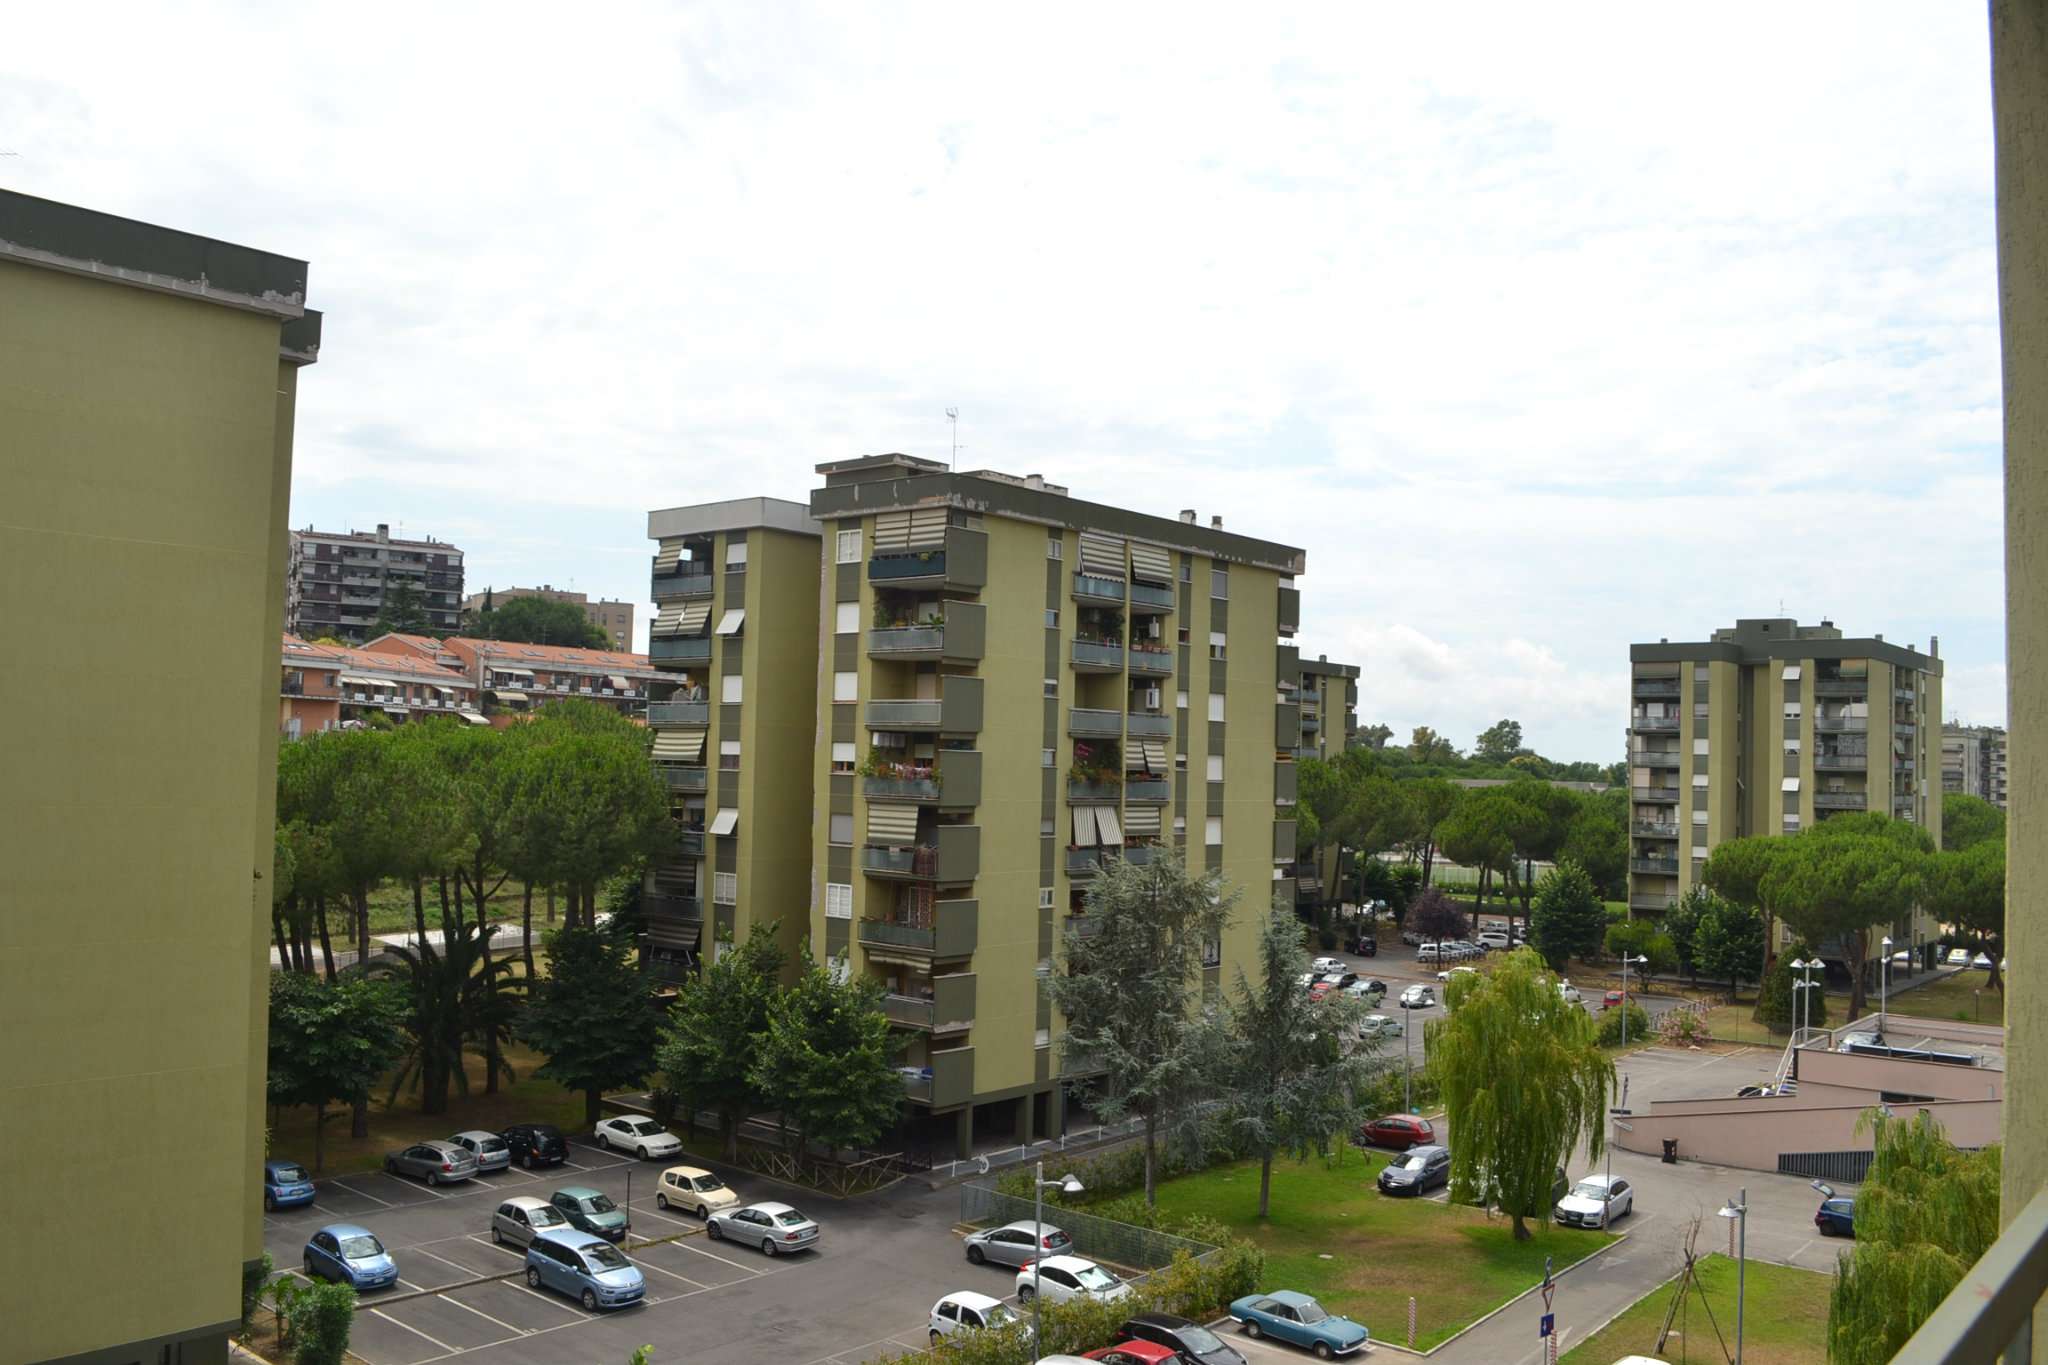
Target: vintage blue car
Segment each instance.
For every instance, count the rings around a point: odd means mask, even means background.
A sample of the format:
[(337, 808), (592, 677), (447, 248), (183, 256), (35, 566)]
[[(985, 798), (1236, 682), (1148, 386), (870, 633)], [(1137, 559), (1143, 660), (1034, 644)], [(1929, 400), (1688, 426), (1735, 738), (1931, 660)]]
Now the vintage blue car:
[(1348, 1319), (1327, 1313), (1312, 1297), (1297, 1292), (1280, 1290), (1240, 1298), (1231, 1305), (1230, 1316), (1241, 1325), (1245, 1334), (1256, 1339), (1263, 1336), (1311, 1350), (1320, 1360), (1351, 1354), (1365, 1348), (1370, 1337), (1367, 1328)]

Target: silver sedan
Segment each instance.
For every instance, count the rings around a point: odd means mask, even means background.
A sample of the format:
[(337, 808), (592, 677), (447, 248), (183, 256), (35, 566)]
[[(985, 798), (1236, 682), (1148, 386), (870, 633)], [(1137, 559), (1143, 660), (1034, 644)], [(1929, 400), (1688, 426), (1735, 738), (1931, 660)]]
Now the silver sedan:
[(756, 1246), (767, 1256), (790, 1253), (814, 1247), (821, 1233), (818, 1225), (789, 1205), (777, 1202), (765, 1202), (712, 1212), (706, 1224), (710, 1239), (729, 1241), (748, 1246)]
[(408, 1175), (422, 1178), (429, 1185), (468, 1180), (477, 1174), (477, 1159), (471, 1152), (451, 1142), (431, 1141), (417, 1144), (385, 1156), (383, 1165), (386, 1172), (395, 1175)]
[(971, 1232), (964, 1238), (967, 1261), (976, 1264), (990, 1263), (1022, 1267), (1041, 1255), (1065, 1254), (1073, 1250), (1072, 1240), (1058, 1227), (1021, 1220), (1003, 1226)]

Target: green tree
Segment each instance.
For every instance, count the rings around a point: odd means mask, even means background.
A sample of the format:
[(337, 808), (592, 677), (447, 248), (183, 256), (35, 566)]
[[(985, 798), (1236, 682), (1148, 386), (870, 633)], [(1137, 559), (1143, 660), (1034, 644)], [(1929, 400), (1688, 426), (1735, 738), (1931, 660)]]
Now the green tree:
[[(1795, 973), (1790, 965), (1794, 960), (1805, 961), (1809, 955), (1808, 946), (1801, 942), (1790, 953), (1779, 953), (1761, 983), (1755, 1017), (1775, 1032), (1789, 1033), (1797, 1026), (1824, 1027), (1828, 1016), (1822, 984), (1824, 977), (1811, 973)], [(1801, 975), (1814, 982), (1813, 989), (1794, 989)]]
[(357, 1294), (351, 1285), (318, 1280), (300, 1292), (294, 1315), (294, 1333), (296, 1341), (293, 1357), (298, 1365), (342, 1365), (347, 1356), (356, 1308)]
[(1865, 965), (1873, 929), (1900, 924), (1925, 892), (1933, 847), (1931, 837), (1918, 826), (1874, 812), (1835, 815), (1801, 834), (1776, 841), (1782, 844), (1759, 888), (1763, 900), (1808, 944), (1838, 945), (1851, 973), (1850, 1017), (1860, 1017), (1866, 998)]
[(1506, 762), (1522, 750), (1523, 732), (1519, 722), (1509, 719), (1502, 719), (1481, 732), (1475, 742), (1474, 757), (1495, 762)]
[(488, 595), (485, 607), (472, 615), (467, 623), (468, 633), (482, 639), (596, 649), (610, 649), (612, 642), (604, 630), (589, 618), (582, 606), (573, 602), (551, 601), (529, 594), (497, 600)]
[(1487, 891), (1495, 876), (1511, 876), (1516, 862), (1513, 823), (1523, 812), (1502, 788), (1486, 788), (1469, 791), (1437, 829), (1437, 840), (1445, 857), (1479, 872), (1474, 915), (1484, 907)]
[(326, 1109), (329, 1104), (366, 1105), (370, 1090), (402, 1054), (406, 1043), (401, 1027), (405, 1009), (404, 997), (390, 984), (351, 973), (330, 982), (300, 973), (278, 972), (270, 980), (267, 1093), (271, 1105), (313, 1107), (314, 1169), (323, 1170)]
[(1214, 874), (1193, 875), (1175, 855), (1144, 864), (1115, 860), (1107, 864), (1087, 892), (1087, 914), (1099, 928), (1089, 936), (1064, 938), (1054, 973), (1044, 983), (1051, 1004), (1069, 1023), (1062, 1051), (1074, 1071), (1085, 1056), (1095, 1072), (1084, 1086), (1093, 1107), (1109, 1121), (1135, 1115), (1143, 1124), (1147, 1205), (1156, 1203), (1157, 1148), (1162, 1135), (1186, 1139), (1197, 1135), (1199, 1107), (1214, 1059), (1214, 1033), (1199, 1019), (1199, 985), (1205, 945), (1219, 942), (1236, 897)]
[(1696, 984), (1698, 977), (1698, 963), (1696, 953), (1697, 928), (1707, 903), (1715, 895), (1702, 885), (1694, 884), (1663, 915), (1662, 928), (1672, 941), (1677, 968)]
[(1442, 777), (1429, 777), (1407, 784), (1415, 815), (1415, 825), (1410, 846), (1422, 867), (1422, 882), (1425, 887), (1431, 883), (1434, 860), (1439, 847), (1440, 833), (1445, 823), (1456, 810), (1464, 794), (1464, 789)]
[(1585, 869), (1604, 899), (1620, 900), (1626, 897), (1629, 843), (1629, 794), (1625, 788), (1616, 788), (1577, 800), (1561, 845), (1555, 856), (1572, 860)]
[(1983, 842), (1992, 841), (2004, 843), (2006, 816), (2003, 810), (1980, 798), (1962, 792), (1943, 796), (1941, 846), (1943, 850), (1954, 852), (1964, 850)]
[(1459, 938), (1466, 929), (1466, 914), (1440, 888), (1428, 887), (1415, 897), (1408, 909), (1404, 923), (1406, 928), (1428, 941), (1437, 941)]
[[(1804, 835), (1789, 836), (1749, 836), (1727, 840), (1714, 848), (1701, 871), (1700, 881), (1721, 898), (1759, 913), (1764, 940), (1761, 951), (1769, 953), (1776, 915), (1768, 897), (1771, 886), (1770, 874), (1787, 850)], [(1760, 979), (1765, 963), (1760, 959), (1751, 962), (1743, 973), (1753, 980)]]
[(548, 1059), (534, 1073), (585, 1095), (585, 1124), (596, 1125), (604, 1092), (640, 1086), (653, 1071), (661, 1017), (627, 950), (593, 929), (564, 927), (547, 937), (549, 974), (532, 984), (530, 1001), (519, 1022), (518, 1036)]
[(1561, 997), (1555, 979), (1532, 950), (1518, 948), (1486, 974), (1457, 974), (1445, 991), (1447, 1014), (1428, 1025), (1428, 1073), (1439, 1086), (1450, 1129), (1457, 1135), (1452, 1162), (1450, 1198), (1457, 1202), (1497, 1205), (1512, 1217), (1515, 1240), (1529, 1240), (1528, 1218), (1542, 1218), (1549, 1209), (1555, 1170), (1585, 1141), (1590, 1158), (1600, 1156), (1605, 1138), (1603, 1120), (1614, 1079), (1613, 1063), (1600, 1051), (1589, 1014)]
[(845, 959), (823, 964), (814, 961), (807, 941), (798, 954), (796, 983), (772, 997), (754, 1058), (750, 1082), (765, 1104), (776, 1109), (791, 1130), (799, 1160), (812, 1141), (838, 1149), (867, 1147), (896, 1124), (902, 1112), (904, 1087), (894, 1067), (899, 1048), (881, 1007), (882, 985), (875, 977), (851, 975)]
[(1647, 920), (1628, 920), (1610, 923), (1605, 931), (1604, 948), (1609, 956), (1649, 960), (1644, 965), (1649, 973), (1659, 974), (1671, 971), (1677, 964), (1677, 952), (1673, 939), (1654, 922)]
[(1693, 937), (1693, 953), (1699, 970), (1716, 980), (1728, 980), (1732, 996), (1738, 990), (1741, 979), (1759, 980), (1763, 970), (1764, 920), (1754, 908), (1717, 896), (1702, 905)]
[(773, 922), (755, 922), (743, 943), (724, 942), (707, 967), (683, 984), (660, 1036), (655, 1059), (670, 1088), (694, 1109), (708, 1107), (718, 1112), (727, 1159), (736, 1158), (738, 1124), (761, 1102), (753, 1079), (752, 1062), (767, 1025), (783, 960)]
[(1357, 1009), (1337, 992), (1313, 1001), (1299, 984), (1310, 963), (1303, 927), (1283, 897), (1278, 899), (1260, 929), (1256, 978), (1237, 971), (1234, 996), (1226, 1003), (1228, 1067), (1222, 1090), (1228, 1097), (1228, 1125), (1260, 1159), (1259, 1218), (1268, 1217), (1272, 1162), (1278, 1151), (1299, 1157), (1326, 1151), (1333, 1139), (1341, 1141), (1355, 1119), (1360, 1094), (1369, 1079), (1369, 1049), (1363, 1046), (1347, 1052), (1345, 1045), (1356, 1031)]
[(1562, 970), (1571, 957), (1588, 958), (1597, 953), (1603, 944), (1607, 923), (1605, 909), (1588, 875), (1575, 864), (1562, 860), (1538, 885), (1530, 917), (1530, 944), (1554, 970)]
[(1934, 854), (1928, 865), (1925, 886), (1925, 907), (1941, 922), (1955, 926), (1951, 941), (1983, 953), (1991, 960), (1986, 985), (2003, 993), (2003, 984), (1999, 964), (2005, 955), (2006, 885), (2006, 851), (2003, 837), (1978, 841), (1958, 851)]
[(433, 624), (424, 607), (417, 584), (408, 576), (391, 575), (387, 580), (379, 613), (369, 630), (371, 639), (386, 634), (435, 635)]
[(1453, 745), (1428, 726), (1417, 726), (1412, 729), (1409, 750), (1416, 762), (1426, 764), (1456, 758), (1457, 752)]
[(1374, 751), (1382, 751), (1395, 732), (1391, 728), (1381, 722), (1368, 726), (1360, 727), (1356, 734), (1357, 743)]
[(1911, 1336), (1999, 1236), (2001, 1149), (1995, 1144), (1972, 1154), (1958, 1150), (1924, 1109), (1910, 1119), (1886, 1117), (1875, 1110), (1863, 1119), (1873, 1130), (1873, 1159), (1866, 1179), (1857, 1192), (1855, 1245), (1842, 1256), (1831, 1296), (1827, 1330), (1828, 1359), (1836, 1365), (1880, 1365), (1894, 1359)]
[(561, 886), (567, 895), (566, 925), (588, 925), (594, 921), (596, 890), (611, 876), (641, 860), (661, 856), (673, 846), (676, 836), (666, 789), (648, 758), (650, 742), (645, 729), (594, 702), (575, 699), (545, 704), (529, 727), (528, 748), (519, 764), (518, 819), (507, 840), (519, 846), (518, 860), (547, 871), (542, 880)]
[(507, 1079), (517, 1079), (500, 1051), (510, 1039), (524, 985), (510, 976), (504, 963), (491, 961), (483, 952), (480, 925), (468, 922), (446, 934), (440, 947), (429, 940), (387, 948), (391, 960), (371, 964), (370, 974), (403, 984), (407, 1004), (403, 1023), (407, 1044), (390, 1084), (391, 1096), (408, 1085), (420, 1091), (422, 1114), (447, 1113), (450, 1083), (465, 1097), (470, 1091), (464, 1052), (473, 1045), (486, 1051), (486, 1065), (496, 1065)]
[(1512, 844), (1513, 856), (1508, 871), (1510, 886), (1520, 898), (1523, 919), (1529, 916), (1534, 888), (1534, 862), (1552, 862), (1558, 859), (1584, 800), (1578, 793), (1544, 780), (1526, 778), (1517, 780), (1495, 791), (1495, 798), (1504, 804), (1502, 822)]

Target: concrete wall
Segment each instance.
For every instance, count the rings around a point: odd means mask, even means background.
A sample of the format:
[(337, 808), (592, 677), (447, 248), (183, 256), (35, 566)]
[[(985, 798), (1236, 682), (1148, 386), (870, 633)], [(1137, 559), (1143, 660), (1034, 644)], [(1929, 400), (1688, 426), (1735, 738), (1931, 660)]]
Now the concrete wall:
[(1803, 1097), (1814, 1084), (1857, 1089), (1865, 1092), (1864, 1104), (1874, 1104), (1881, 1093), (1897, 1093), (1947, 1099), (1995, 1099), (2004, 1096), (2005, 1074), (1994, 1069), (1802, 1049), (1797, 1056), (1798, 1090)]
[[(1656, 1102), (1651, 1108), (1614, 1121), (1609, 1137), (1620, 1149), (1653, 1155), (1661, 1154), (1663, 1140), (1677, 1139), (1680, 1159), (1748, 1169), (1775, 1170), (1779, 1153), (1870, 1150), (1869, 1132), (1857, 1133), (1858, 1122), (1874, 1101), (1835, 1103), (1806, 1101), (1804, 1095), (1770, 1099)], [(1961, 1146), (1980, 1146), (2000, 1140), (2002, 1103), (1993, 1100), (1892, 1104), (1893, 1113), (1908, 1120), (1923, 1109), (1941, 1123), (1952, 1141)]]

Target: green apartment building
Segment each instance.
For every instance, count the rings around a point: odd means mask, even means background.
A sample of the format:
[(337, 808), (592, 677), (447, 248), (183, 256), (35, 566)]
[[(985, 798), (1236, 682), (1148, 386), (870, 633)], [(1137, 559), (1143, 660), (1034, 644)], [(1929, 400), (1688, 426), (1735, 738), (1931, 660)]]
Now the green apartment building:
[[(11, 710), (0, 752), (0, 1037), (0, 1184), (17, 1204), (63, 1213), (0, 1252), (0, 1360), (182, 1365), (225, 1361), (245, 1263), (259, 1256), (278, 674), (296, 381), (318, 350), (320, 315), (307, 309), (305, 262), (14, 193), (0, 192), (0, 615), (19, 647), (0, 652), (0, 688)], [(89, 1241), (89, 1267), (50, 1248), (72, 1228), (111, 1230)]]
[[(1330, 662), (1324, 654), (1313, 660), (1302, 660), (1293, 686), (1300, 706), (1301, 731), (1296, 753), (1299, 758), (1333, 759), (1341, 755), (1356, 734), (1359, 665)], [(1312, 907), (1326, 900), (1342, 899), (1340, 849), (1334, 845), (1316, 849), (1314, 856), (1297, 864), (1296, 891), (1298, 904)], [(1283, 679), (1282, 692), (1289, 688)]]
[[(1847, 638), (1829, 621), (1805, 627), (1790, 619), (1743, 619), (1702, 642), (1633, 644), (1629, 752), (1632, 794), (1630, 913), (1661, 913), (1695, 883), (1708, 852), (1725, 838), (1796, 832), (1839, 812), (1873, 810), (1916, 822), (1939, 836), (1941, 826), (1940, 731), (1942, 668), (1939, 657), (1877, 638)], [(1932, 942), (1937, 930), (1925, 919), (1892, 931), (1917, 950)]]

